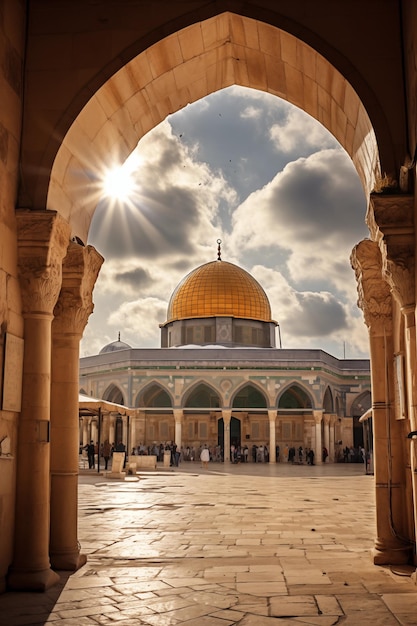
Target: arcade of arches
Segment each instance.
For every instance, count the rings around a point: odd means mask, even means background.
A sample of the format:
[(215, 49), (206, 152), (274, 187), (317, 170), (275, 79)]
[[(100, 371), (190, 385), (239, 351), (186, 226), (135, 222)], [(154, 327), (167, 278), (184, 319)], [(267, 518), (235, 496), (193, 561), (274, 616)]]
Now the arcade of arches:
[(334, 462), (343, 458), (343, 447), (363, 446), (363, 434), (358, 418), (368, 410), (371, 402), (369, 364), (368, 360), (339, 360), (319, 350), (276, 350), (274, 327), (268, 297), (258, 282), (242, 268), (218, 258), (195, 269), (186, 276), (172, 294), (168, 307), (167, 320), (161, 327), (161, 349), (133, 349), (119, 339), (105, 346), (98, 355), (80, 359), (80, 385), (82, 393), (129, 407), (137, 407), (136, 414), (123, 417), (108, 414), (99, 425), (97, 416), (84, 417), (80, 424), (80, 445), (85, 446), (91, 439), (99, 445), (106, 439), (115, 444), (121, 439), (129, 452), (143, 444), (149, 449), (173, 441), (181, 450), (192, 449), (194, 459), (203, 445), (208, 445), (214, 457), (229, 462), (231, 445), (252, 450), (253, 446), (266, 446), (270, 463), (288, 456), (288, 448), (303, 448), (304, 458), (307, 450), (313, 450), (316, 463), (321, 463), (323, 447), (328, 451), (327, 462)]
[[(368, 199), (367, 221), (370, 238), (357, 244), (350, 259), (357, 279), (360, 307), (369, 330), (376, 513), (374, 564), (415, 563), (417, 488), (416, 457), (416, 391), (415, 176), (417, 143), (417, 3), (413, 0), (339, 0), (294, 0), (290, 3), (266, 0), (243, 3), (237, 0), (151, 1), (110, 0), (106, 2), (27, 0), (0, 0), (0, 290), (1, 400), (0, 423), (0, 589), (45, 590), (59, 580), (59, 569), (76, 570), (85, 560), (77, 535), (79, 342), (93, 308), (92, 293), (103, 258), (88, 244), (88, 230), (100, 193), (93, 185), (117, 148), (121, 161), (135, 148), (139, 139), (168, 115), (216, 90), (236, 84), (270, 92), (302, 108), (325, 126), (350, 155)], [(186, 327), (173, 317), (164, 327), (167, 350)], [(323, 411), (327, 387), (336, 392), (331, 382), (314, 398), (308, 386), (300, 386), (315, 407)], [(264, 397), (268, 410), (280, 411), (280, 402), (295, 396), (277, 392)], [(251, 393), (238, 395), (245, 386), (230, 376), (232, 399), (250, 403)], [(225, 389), (208, 383), (207, 401), (217, 397), (223, 409)], [(239, 341), (248, 326), (230, 323), (225, 330)], [(150, 404), (163, 398), (152, 385), (141, 390)], [(183, 388), (177, 393), (198, 402), (198, 390)], [(266, 326), (254, 333), (258, 342), (267, 341)]]

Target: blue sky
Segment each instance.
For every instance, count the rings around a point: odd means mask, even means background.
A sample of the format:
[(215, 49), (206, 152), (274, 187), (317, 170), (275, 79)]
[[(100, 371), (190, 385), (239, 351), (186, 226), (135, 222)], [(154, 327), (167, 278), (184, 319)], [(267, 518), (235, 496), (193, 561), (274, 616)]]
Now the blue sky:
[(357, 304), (356, 285), (349, 258), (353, 246), (368, 235), (365, 219), (366, 202), (357, 174), (348, 156), (335, 140), (321, 125), (299, 109), (274, 96), (253, 90), (232, 87), (211, 95), (171, 116), (142, 139), (129, 162), (134, 171), (135, 191), (127, 201), (103, 199), (97, 208), (88, 239), (106, 259), (94, 291), (95, 310), (85, 331), (81, 346), (81, 356), (96, 354), (107, 343), (116, 340), (120, 330), (122, 339), (134, 347), (160, 347), (159, 324), (165, 321), (170, 295), (183, 276), (199, 265), (217, 259), (217, 239), (222, 239), (222, 258), (246, 269), (261, 283), (270, 300), (273, 318), (279, 322), (283, 348), (320, 348), (340, 358), (368, 358), (367, 331)]

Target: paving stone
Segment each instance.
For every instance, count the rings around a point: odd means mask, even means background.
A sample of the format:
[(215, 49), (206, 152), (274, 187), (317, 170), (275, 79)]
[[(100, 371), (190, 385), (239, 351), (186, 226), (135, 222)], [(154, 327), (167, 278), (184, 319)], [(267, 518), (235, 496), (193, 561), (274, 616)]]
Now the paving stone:
[(308, 596), (293, 596), (287, 597), (275, 597), (270, 599), (270, 615), (276, 617), (297, 617), (305, 615), (316, 616), (320, 613), (314, 597)]
[(297, 473), (300, 468), (292, 467), (290, 476), (284, 464), (274, 466), (260, 465), (256, 467), (219, 466), (219, 472), (204, 471), (197, 467), (142, 476), (138, 483), (108, 482), (97, 476), (81, 476), (79, 492), (79, 540), (89, 560), (77, 573), (64, 573), (59, 584), (44, 594), (7, 593), (0, 597), (0, 626), (36, 626), (49, 623), (59, 626), (137, 626), (147, 624), (151, 626), (226, 626), (238, 623), (242, 626), (322, 626), (370, 624), (377, 626), (417, 626), (417, 588), (408, 576), (397, 576), (388, 568), (374, 566), (371, 558), (375, 529), (373, 514), (373, 485), (354, 467), (311, 467), (308, 475)]

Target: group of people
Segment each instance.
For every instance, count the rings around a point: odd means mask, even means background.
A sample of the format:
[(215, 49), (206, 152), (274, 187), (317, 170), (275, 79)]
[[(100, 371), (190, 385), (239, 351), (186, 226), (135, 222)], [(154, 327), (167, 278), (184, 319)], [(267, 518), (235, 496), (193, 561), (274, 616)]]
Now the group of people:
[[(304, 464), (305, 461), (309, 465), (315, 465), (315, 453), (313, 449), (308, 447), (304, 448), (301, 444), (297, 449), (295, 446), (289, 446), (286, 444), (283, 450), (283, 461), (293, 464)], [(277, 462), (281, 461), (280, 456), (280, 450), (278, 445), (277, 447)]]
[(350, 447), (346, 446), (343, 450), (343, 461), (346, 463), (353, 463), (362, 462), (367, 463), (367, 455), (365, 450), (363, 446), (359, 446), (358, 448)]
[[(208, 456), (208, 460), (204, 462), (224, 462), (224, 449), (219, 445), (188, 446), (179, 448), (175, 442), (171, 441), (147, 446), (141, 443), (131, 449), (131, 455), (155, 455), (158, 462), (163, 462), (165, 454), (169, 450), (171, 466), (178, 467), (181, 461), (187, 461), (191, 462), (202, 460), (201, 456), (204, 451), (204, 457)], [(257, 463), (269, 462), (270, 458), (269, 450), (266, 444), (252, 445), (250, 449), (246, 444), (242, 446), (233, 442), (230, 447), (230, 461), (235, 464), (252, 462)], [(107, 439), (100, 445), (92, 440), (79, 451), (86, 451), (89, 469), (94, 469), (99, 455), (104, 459), (104, 467), (106, 471), (114, 452), (126, 452), (126, 447), (120, 440), (116, 445)], [(282, 450), (276, 444), (276, 462), (287, 462), (293, 464), (302, 464), (315, 465), (315, 454), (313, 448), (305, 448), (301, 445), (297, 447), (286, 444)], [(343, 462), (362, 462), (367, 463), (367, 456), (363, 447), (355, 448), (346, 446), (343, 450)], [(323, 446), (321, 462), (325, 463), (329, 455), (327, 448)]]
[(107, 438), (99, 447), (98, 441), (94, 444), (94, 440), (90, 440), (90, 443), (84, 446), (82, 450), (86, 451), (87, 455), (89, 469), (94, 469), (99, 457), (104, 459), (104, 463), (105, 465), (104, 469), (107, 470), (109, 462), (114, 452), (126, 452), (126, 446), (120, 441), (116, 446), (113, 442), (111, 445)]

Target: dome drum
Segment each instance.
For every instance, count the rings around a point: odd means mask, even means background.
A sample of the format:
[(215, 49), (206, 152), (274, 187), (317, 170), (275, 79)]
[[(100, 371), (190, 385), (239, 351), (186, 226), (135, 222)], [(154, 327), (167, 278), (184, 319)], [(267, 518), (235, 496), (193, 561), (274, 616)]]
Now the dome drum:
[(172, 321), (161, 326), (161, 347), (175, 347), (187, 345), (220, 345), (226, 347), (242, 347), (275, 348), (275, 322), (265, 322), (256, 320), (227, 317), (211, 317), (209, 318), (196, 318)]

